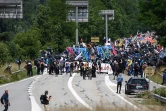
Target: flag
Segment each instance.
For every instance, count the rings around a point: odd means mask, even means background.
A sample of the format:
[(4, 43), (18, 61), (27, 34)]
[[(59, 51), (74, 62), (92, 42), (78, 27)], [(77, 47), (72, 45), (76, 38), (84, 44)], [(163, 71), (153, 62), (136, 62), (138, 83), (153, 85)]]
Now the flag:
[(81, 57), (82, 53), (82, 52), (74, 59), (77, 60)]
[(111, 40), (109, 37), (108, 41), (110, 42)]

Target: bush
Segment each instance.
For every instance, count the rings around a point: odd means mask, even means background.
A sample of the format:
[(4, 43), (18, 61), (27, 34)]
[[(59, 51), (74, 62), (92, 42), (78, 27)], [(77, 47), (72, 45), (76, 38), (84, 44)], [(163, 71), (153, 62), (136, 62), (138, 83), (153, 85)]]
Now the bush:
[(26, 32), (21, 32), (16, 35), (13, 41), (14, 43), (18, 45), (21, 49), (21, 54), (25, 57), (30, 57), (28, 58), (33, 59), (39, 55), (39, 51), (41, 47), (41, 44), (39, 40), (40, 35), (38, 31), (39, 30), (33, 30), (33, 29)]
[(154, 93), (164, 97), (166, 97), (166, 88), (159, 88), (157, 89), (156, 89), (153, 91)]
[(8, 48), (6, 44), (2, 42), (0, 42), (0, 68), (3, 64), (7, 63), (6, 62), (9, 58), (9, 52)]

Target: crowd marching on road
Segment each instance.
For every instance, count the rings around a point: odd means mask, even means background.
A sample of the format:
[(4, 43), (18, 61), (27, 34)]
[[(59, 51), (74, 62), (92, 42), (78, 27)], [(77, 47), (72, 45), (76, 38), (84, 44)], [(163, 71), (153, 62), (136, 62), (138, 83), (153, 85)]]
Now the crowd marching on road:
[[(82, 52), (80, 54), (74, 55), (75, 54), (68, 52), (70, 51), (66, 51), (59, 55), (54, 56), (52, 50), (46, 51), (42, 50), (41, 53), (41, 57), (35, 59), (34, 61), (34, 65), (36, 66), (38, 76), (39, 75), (43, 75), (45, 69), (46, 69), (48, 74), (50, 75), (54, 75), (56, 76), (65, 74), (71, 77), (74, 72), (79, 73), (83, 80), (86, 80), (87, 76), (89, 81), (90, 80), (97, 77), (96, 73), (101, 74), (103, 70), (107, 70), (106, 73), (109, 73), (108, 70), (112, 70), (114, 76), (115, 77), (111, 79), (117, 80), (117, 93), (121, 93), (121, 89), (123, 80), (122, 74), (126, 74), (125, 73), (129, 76), (140, 77), (141, 78), (145, 77), (144, 71), (147, 66), (151, 66), (155, 69), (165, 62), (166, 52), (161, 48), (152, 42), (150, 41), (142, 42), (137, 39), (130, 38), (122, 38), (124, 39), (119, 39), (115, 41), (115, 44), (111, 43), (108, 44), (112, 47), (109, 50), (109, 56), (105, 57), (102, 56), (105, 50), (103, 48), (102, 53), (98, 51), (98, 47), (100, 46), (89, 43), (86, 47), (83, 48), (87, 48), (88, 55), (92, 58), (88, 59), (88, 60), (81, 56)], [(49, 111), (49, 101), (51, 100), (51, 96), (48, 97), (48, 91), (45, 91), (45, 96), (44, 94), (43, 98), (45, 111)], [(8, 107), (10, 104), (8, 97), (8, 91), (6, 90), (4, 96), (3, 94), (2, 98), (5, 109), (4, 111), (7, 111)], [(27, 76), (33, 76), (32, 64), (30, 60), (25, 63), (27, 64), (25, 68), (27, 69)], [(160, 84), (165, 84), (166, 82), (166, 69), (163, 76), (163, 83)], [(21, 61), (21, 57), (19, 58), (18, 67), (20, 68)], [(108, 64), (112, 68), (110, 69), (104, 65), (104, 66), (101, 64)], [(83, 47), (80, 43), (79, 48)], [(140, 37), (140, 34), (136, 35)], [(119, 44), (121, 45), (116, 45)]]
[[(125, 73), (129, 76), (139, 77), (140, 76), (142, 78), (147, 76), (144, 73), (145, 68), (148, 66), (153, 66), (154, 70), (158, 67), (159, 67), (165, 62), (166, 52), (159, 46), (158, 46), (151, 41), (153, 40), (149, 41), (143, 42), (137, 39), (131, 38), (122, 38), (124, 39), (119, 39), (115, 41), (115, 44), (111, 43), (109, 43), (111, 47), (113, 48), (109, 49), (110, 54), (111, 55), (104, 58), (99, 53), (97, 49), (98, 47), (99, 46), (89, 43), (86, 48), (90, 56), (93, 56), (93, 59), (88, 60), (81, 56), (79, 55), (83, 53), (78, 54), (73, 57), (73, 54), (67, 51), (66, 51), (60, 55), (54, 56), (52, 56), (51, 52), (46, 51), (42, 51), (42, 56), (36, 59), (35, 58), (34, 64), (36, 65), (37, 69), (37, 74), (43, 74), (44, 69), (47, 68), (47, 73), (48, 71), (49, 75), (54, 75), (56, 76), (61, 75), (65, 73), (71, 77), (73, 72), (79, 72), (83, 79), (85, 81), (87, 76), (89, 80), (90, 80), (97, 77), (96, 74), (97, 71), (99, 75), (105, 67), (100, 64), (109, 64), (111, 67), (112, 73), (113, 71), (114, 78), (111, 79), (117, 79), (117, 93), (121, 93), (121, 89), (123, 80), (122, 74), (126, 74)], [(166, 78), (166, 69), (163, 76), (163, 83), (160, 84), (165, 84)], [(138, 34), (136, 38), (140, 37), (141, 34)], [(148, 37), (144, 36), (143, 39), (144, 39)], [(83, 47), (80, 43), (80, 48)], [(150, 35), (148, 38), (152, 38)], [(119, 45), (116, 44), (121, 44)], [(88, 50), (93, 50), (91, 51)]]
[(49, 53), (42, 50), (42, 54), (44, 52), (43, 56), (39, 58), (35, 59), (34, 64), (36, 65), (37, 69), (37, 74), (43, 74), (43, 71), (46, 66), (48, 68), (48, 72), (50, 75), (55, 74), (56, 76), (60, 75), (65, 72), (66, 74), (70, 74), (72, 77), (72, 73), (77, 70), (80, 70), (80, 76), (83, 76), (83, 79), (85, 79), (85, 76), (92, 77), (96, 77), (96, 70), (100, 73), (103, 67), (101, 65), (102, 63), (106, 63), (110, 65), (111, 66), (113, 71), (113, 75), (116, 77), (120, 73), (124, 74), (126, 69), (127, 73), (128, 76), (134, 75), (132, 76), (137, 77), (140, 75), (142, 78), (144, 75), (144, 71), (147, 66), (152, 66), (155, 70), (157, 66), (159, 68), (161, 64), (165, 62), (161, 56), (161, 52), (165, 52), (151, 42), (149, 41), (144, 42), (136, 41), (136, 40), (132, 42), (131, 41), (126, 44), (126, 39), (121, 39), (123, 40), (118, 40), (117, 39), (115, 44), (120, 44), (121, 42), (122, 41), (122, 43), (121, 47), (116, 45), (112, 44), (114, 48), (110, 49), (110, 56), (106, 58), (103, 58), (97, 55), (97, 46), (90, 44), (89, 45), (94, 51), (95, 52), (89, 54), (91, 55), (95, 55), (95, 58), (88, 60), (86, 60), (81, 57), (76, 60), (71, 56), (69, 54), (63, 53), (62, 55), (56, 56), (52, 56), (50, 51)]

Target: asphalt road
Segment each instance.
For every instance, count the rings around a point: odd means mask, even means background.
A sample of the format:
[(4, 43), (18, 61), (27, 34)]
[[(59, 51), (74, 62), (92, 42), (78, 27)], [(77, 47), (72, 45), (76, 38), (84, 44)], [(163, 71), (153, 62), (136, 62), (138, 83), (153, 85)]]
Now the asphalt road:
[[(72, 86), (77, 95), (76, 95), (72, 93), (68, 86), (68, 82), (70, 78), (69, 75), (63, 74), (64, 75), (60, 75), (57, 77), (54, 75), (45, 75), (38, 79), (38, 81), (34, 84), (32, 92), (37, 102), (43, 110), (43, 105), (40, 104), (40, 96), (42, 93), (43, 95), (45, 90), (48, 90), (50, 95), (53, 97), (50, 103), (51, 110), (56, 109), (68, 107), (73, 107), (77, 108), (84, 107), (85, 109), (85, 105), (80, 102), (77, 96), (78, 95), (84, 102), (94, 109), (98, 106), (103, 106), (107, 108), (112, 107), (121, 107), (136, 108), (138, 104), (128, 98), (124, 93), (124, 83), (123, 85), (121, 94), (117, 94), (116, 91), (116, 82), (115, 80), (111, 80), (110, 84), (106, 82), (106, 78), (107, 76), (109, 80), (108, 74), (97, 74), (97, 78), (93, 78), (92, 80), (88, 80), (88, 78), (85, 80), (82, 79), (79, 74), (75, 74), (75, 76), (72, 81)], [(128, 76), (124, 75), (124, 81), (128, 80)], [(111, 74), (110, 78), (114, 78)]]
[[(11, 82), (8, 86), (7, 84), (5, 85), (0, 86), (0, 96), (2, 96), (2, 93), (3, 95), (5, 89), (8, 89), (9, 91), (9, 98), (11, 105), (12, 106), (10, 106), (8, 111), (31, 111), (31, 104), (28, 94), (27, 90), (29, 85), (31, 84), (34, 79), (34, 78), (35, 77), (24, 80), (12, 83)], [(4, 108), (1, 104), (0, 106), (0, 111), (3, 111), (4, 109)]]
[[(94, 109), (97, 106), (103, 106), (107, 108), (111, 107), (130, 107), (128, 108), (138, 107), (138, 104), (136, 103), (124, 94), (124, 90), (125, 82), (131, 77), (124, 74), (122, 75), (124, 79), (123, 85), (122, 88), (122, 93), (120, 94), (116, 94), (116, 80), (113, 80), (113, 75), (109, 75), (111, 76), (109, 78), (107, 74), (97, 74), (97, 78), (93, 78), (92, 80), (88, 80), (88, 78), (85, 80), (82, 79), (79, 74), (75, 74), (75, 76), (71, 79), (68, 75), (64, 74), (57, 77), (54, 75), (50, 75), (46, 74), (46, 75), (41, 76), (36, 82), (33, 87), (32, 91), (35, 98), (40, 107), (43, 109), (43, 105), (40, 104), (40, 95), (44, 93), (45, 89), (49, 91), (49, 95), (52, 95), (53, 98), (50, 102), (50, 106), (52, 110), (56, 109), (69, 107), (80, 108), (85, 108), (85, 104), (81, 103), (80, 100), (84, 102)], [(35, 77), (12, 83), (10, 83), (6, 85), (0, 86), (0, 95), (2, 95), (3, 94), (5, 89), (9, 89), (9, 97), (11, 104), (10, 108), (9, 106), (9, 111), (31, 111), (31, 103), (28, 94), (27, 90), (30, 84), (31, 84)], [(150, 82), (150, 90), (152, 90), (154, 86), (156, 87), (160, 87), (162, 86), (155, 84), (157, 83)], [(73, 92), (69, 88), (69, 80), (72, 80), (71, 81), (71, 85), (76, 94), (71, 93)], [(3, 111), (4, 107), (0, 105), (0, 111)], [(79, 96), (79, 100), (77, 96)]]
[(68, 87), (68, 81), (70, 77), (69, 76), (64, 74), (65, 75), (60, 75), (57, 77), (54, 75), (45, 75), (38, 79), (38, 80), (34, 85), (32, 90), (33, 92), (33, 94), (37, 102), (43, 110), (43, 105), (40, 104), (40, 96), (42, 93), (43, 95), (45, 90), (48, 90), (49, 95), (53, 96), (52, 97), (52, 101), (51, 99), (50, 104), (51, 110), (55, 109), (55, 110), (60, 108), (73, 107), (83, 107), (82, 104), (77, 101), (70, 91)]

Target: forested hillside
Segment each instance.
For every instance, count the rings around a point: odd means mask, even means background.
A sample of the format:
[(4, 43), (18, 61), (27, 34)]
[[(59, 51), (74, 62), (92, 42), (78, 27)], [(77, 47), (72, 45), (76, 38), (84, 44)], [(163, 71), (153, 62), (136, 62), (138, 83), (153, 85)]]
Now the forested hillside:
[[(1, 44), (0, 53), (1, 53), (0, 58), (0, 64), (14, 60), (21, 55), (25, 58), (33, 58), (37, 57), (40, 53), (39, 52), (40, 49), (45, 49), (48, 47), (52, 47), (54, 50), (54, 52), (61, 52), (68, 46), (72, 46), (75, 42), (75, 32), (76, 24), (71, 22), (66, 22), (66, 16), (68, 9), (66, 4), (66, 0), (24, 0), (24, 18), (22, 19), (10, 20), (12, 19), (0, 19), (0, 46)], [(165, 36), (165, 33), (161, 33), (166, 30), (164, 28), (165, 20), (160, 26), (160, 28), (156, 28), (152, 23), (147, 24), (145, 22), (148, 18), (145, 16), (152, 16), (145, 13), (149, 9), (150, 11), (150, 5), (145, 3), (151, 1), (141, 2), (139, 2), (143, 0), (89, 0), (89, 22), (85, 23), (79, 23), (79, 39), (83, 38), (85, 42), (90, 42), (90, 37), (95, 36), (100, 37), (100, 41), (99, 45), (104, 43), (102, 41), (105, 35), (105, 22), (99, 14), (99, 11), (107, 9), (115, 10), (115, 19), (108, 22), (109, 23), (108, 27), (109, 29), (108, 34), (112, 41), (120, 37), (128, 37), (132, 34), (133, 36), (138, 31), (157, 30), (161, 36)], [(158, 7), (162, 4), (153, 4), (154, 6)], [(152, 0), (152, 1), (157, 2), (157, 0)], [(162, 11), (160, 10), (156, 9), (156, 11)], [(154, 26), (152, 28), (151, 24)], [(147, 10), (144, 9), (147, 8)]]

